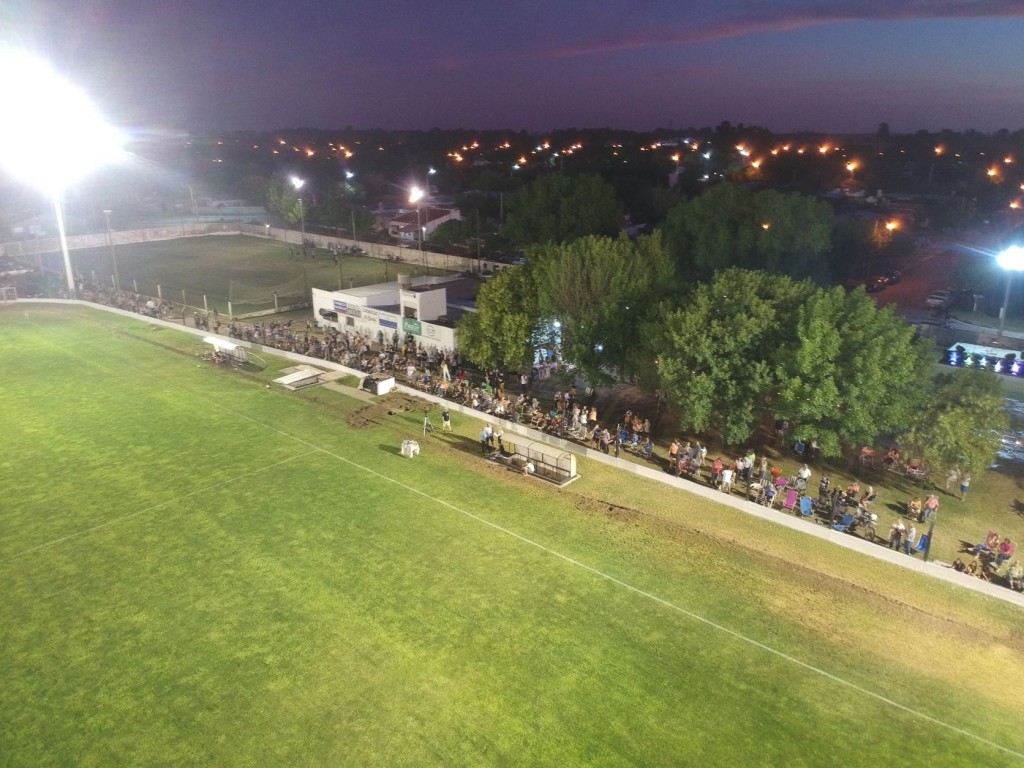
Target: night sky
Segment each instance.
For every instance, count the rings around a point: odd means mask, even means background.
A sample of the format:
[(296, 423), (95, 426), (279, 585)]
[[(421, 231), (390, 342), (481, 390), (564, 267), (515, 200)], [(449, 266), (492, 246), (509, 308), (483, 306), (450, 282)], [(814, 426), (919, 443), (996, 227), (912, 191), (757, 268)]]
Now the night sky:
[(0, 11), (0, 36), (6, 44), (38, 51), (92, 95), (110, 119), (124, 126), (216, 130), (288, 128), (524, 128), (613, 127), (633, 129), (714, 125), (723, 120), (762, 125), (773, 130), (872, 131), (884, 120), (895, 131), (975, 128), (986, 131), (1024, 128), (1024, 3), (1020, 0), (593, 0), (419, 1), (372, 0), (5, 0)]

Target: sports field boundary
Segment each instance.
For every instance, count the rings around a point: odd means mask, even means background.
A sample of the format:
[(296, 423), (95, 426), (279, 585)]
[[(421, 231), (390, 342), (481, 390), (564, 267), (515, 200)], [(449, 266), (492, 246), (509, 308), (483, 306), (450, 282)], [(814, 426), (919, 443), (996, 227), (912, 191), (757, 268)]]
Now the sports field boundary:
[[(476, 410), (398, 383), (396, 389), (402, 393), (428, 401), (479, 421), (500, 426), (505, 432), (546, 444), (594, 461), (659, 482), (776, 525), (814, 537), (904, 569), (944, 581), (954, 586), (1024, 608), (1024, 594), (953, 570), (949, 565), (935, 561), (925, 562), (853, 536), (776, 511), (769, 510), (759, 504), (672, 476), (662, 470), (615, 458), (579, 444), (537, 431), (525, 425), (500, 419)], [(147, 324), (185, 332), (200, 338), (211, 336), (210, 332), (108, 306), (75, 299), (18, 299), (16, 305), (27, 306), (34, 304), (76, 306), (102, 310)], [(233, 338), (231, 342), (245, 348), (301, 363), (339, 370), (363, 379), (366, 373), (334, 362)]]

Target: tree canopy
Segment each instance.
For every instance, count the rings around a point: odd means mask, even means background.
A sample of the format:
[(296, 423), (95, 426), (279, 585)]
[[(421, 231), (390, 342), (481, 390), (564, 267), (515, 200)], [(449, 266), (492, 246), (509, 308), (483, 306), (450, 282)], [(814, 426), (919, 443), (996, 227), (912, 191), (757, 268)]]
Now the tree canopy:
[(539, 317), (534, 283), (526, 268), (504, 270), (481, 286), (477, 298), (477, 312), (468, 314), (459, 321), (457, 327), (460, 350), (465, 357), (480, 367), (489, 370), (500, 369), (523, 370), (532, 366), (532, 339)]
[(748, 270), (732, 269), (720, 274), (713, 282), (699, 285), (679, 308), (666, 308), (662, 322), (649, 333), (654, 336), (661, 386), (668, 399), (680, 412), (680, 426), (698, 431), (717, 429), (728, 444), (739, 444), (749, 438), (770, 413), (767, 409), (777, 388), (776, 371), (781, 346), (793, 338), (794, 308), (814, 292), (813, 285)]
[(676, 263), (679, 276), (684, 279), (707, 280), (719, 271), (733, 267), (762, 270), (797, 277), (823, 278), (828, 271), (824, 256), (831, 250), (832, 211), (828, 204), (806, 195), (768, 190), (752, 192), (734, 184), (719, 184), (704, 194), (669, 211), (664, 227), (665, 242)]
[(1006, 411), (1001, 384), (996, 374), (987, 370), (964, 368), (941, 374), (935, 378), (923, 407), (917, 411), (911, 428), (901, 441), (934, 468), (957, 468), (978, 473), (992, 464), (1001, 443), (1001, 438), (1009, 430), (1009, 417)]
[(622, 210), (612, 186), (597, 175), (583, 175), (576, 177), (555, 174), (539, 178), (507, 198), (507, 218), (501, 232), (515, 245), (520, 248), (535, 244), (560, 243), (588, 235), (614, 235), (619, 229), (622, 222)]
[(915, 340), (913, 328), (887, 308), (881, 308), (860, 288), (848, 294), (841, 287), (828, 290), (815, 290), (794, 312), (796, 322), (792, 338), (781, 346), (776, 371), (778, 392), (774, 405), (775, 413), (794, 421), (804, 437), (816, 437), (825, 455), (838, 455), (842, 445), (871, 444), (879, 434), (904, 430), (925, 398), (932, 363), (929, 343)]
[(541, 314), (561, 324), (563, 358), (584, 371), (592, 381), (607, 381), (615, 374), (628, 377), (637, 372), (649, 356), (640, 339), (641, 330), (651, 309), (673, 286), (672, 268), (659, 234), (632, 240), (623, 233), (617, 238), (589, 236), (567, 243), (549, 245), (531, 250), (530, 257)]
[(760, 424), (781, 416), (796, 423), (802, 435), (817, 438), (825, 455), (838, 455), (842, 445), (873, 441), (881, 432), (904, 429), (926, 393), (929, 360), (926, 347), (914, 341), (912, 328), (887, 309), (878, 309), (861, 289), (848, 295), (841, 289), (823, 290), (806, 281), (754, 271), (732, 269), (719, 274), (711, 283), (699, 285), (679, 308), (667, 311), (655, 347), (662, 387), (671, 402), (681, 411), (681, 426), (700, 431), (715, 427), (728, 444), (739, 444), (748, 439)]

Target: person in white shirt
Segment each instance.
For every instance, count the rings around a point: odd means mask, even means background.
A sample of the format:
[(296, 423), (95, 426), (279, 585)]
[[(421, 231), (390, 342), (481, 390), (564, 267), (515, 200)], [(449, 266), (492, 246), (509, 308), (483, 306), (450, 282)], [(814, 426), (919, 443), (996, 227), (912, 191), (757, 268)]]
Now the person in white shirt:
[(721, 490), (726, 493), (731, 493), (734, 475), (732, 468), (728, 468), (723, 468), (721, 475)]

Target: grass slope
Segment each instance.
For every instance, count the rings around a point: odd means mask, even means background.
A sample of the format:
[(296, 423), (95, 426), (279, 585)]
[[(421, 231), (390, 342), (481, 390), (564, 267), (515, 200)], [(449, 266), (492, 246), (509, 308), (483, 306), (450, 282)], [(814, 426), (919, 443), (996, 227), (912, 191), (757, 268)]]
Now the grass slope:
[(1017, 693), (1024, 682), (1021, 611), (885, 565), (585, 461), (582, 479), (562, 492), (480, 461), (472, 422), (456, 423), (456, 435), (424, 438), (424, 453), (412, 462), (397, 455), (400, 439), (417, 433), (422, 414), (354, 401), (322, 389), (295, 395), (263, 388), (263, 379), (196, 364), (191, 339), (98, 312), (0, 308), (0, 417), (7, 445), (0, 461), (0, 575), (6, 587), (0, 615), (0, 761), (5, 765), (688, 765), (914, 765), (1018, 765), (1024, 750)]

